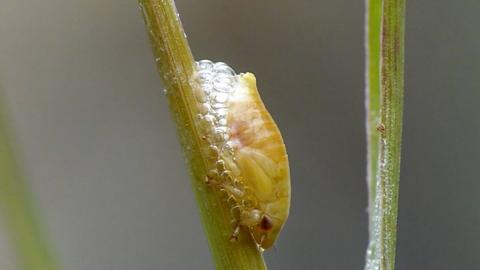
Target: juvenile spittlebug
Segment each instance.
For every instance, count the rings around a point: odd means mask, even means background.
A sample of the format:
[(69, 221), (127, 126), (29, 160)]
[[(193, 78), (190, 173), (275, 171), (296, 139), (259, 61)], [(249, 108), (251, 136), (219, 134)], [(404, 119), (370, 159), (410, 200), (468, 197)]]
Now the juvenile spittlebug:
[(241, 226), (248, 228), (254, 240), (261, 249), (268, 249), (273, 245), (289, 214), (290, 200), (290, 181), (288, 160), (285, 146), (278, 128), (262, 102), (257, 89), (255, 76), (251, 73), (237, 74), (225, 63), (214, 63), (208, 60), (197, 61), (196, 77), (200, 85), (195, 89), (199, 115), (199, 129), (202, 133), (202, 137), (208, 142), (208, 146), (204, 150), (205, 155), (211, 160), (209, 171), (206, 177), (206, 183), (226, 193), (235, 218), (231, 239), (236, 241)]

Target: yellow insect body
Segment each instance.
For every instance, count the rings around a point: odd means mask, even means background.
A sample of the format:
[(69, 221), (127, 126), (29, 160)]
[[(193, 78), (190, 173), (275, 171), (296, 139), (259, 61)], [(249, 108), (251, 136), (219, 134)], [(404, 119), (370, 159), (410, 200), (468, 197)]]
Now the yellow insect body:
[(240, 225), (248, 228), (257, 244), (263, 249), (267, 249), (273, 245), (289, 214), (290, 198), (290, 181), (288, 160), (284, 143), (278, 128), (262, 102), (257, 89), (255, 76), (250, 73), (236, 75), (226, 64), (220, 63), (214, 64), (207, 60), (199, 61), (199, 74), (202, 91), (205, 97), (200, 98), (203, 102), (200, 106), (204, 113), (200, 116), (204, 121), (203, 128), (207, 130), (205, 138), (212, 144), (206, 151), (217, 160), (207, 178), (207, 182), (216, 185), (227, 194), (236, 215), (236, 225), (231, 238), (236, 240)]

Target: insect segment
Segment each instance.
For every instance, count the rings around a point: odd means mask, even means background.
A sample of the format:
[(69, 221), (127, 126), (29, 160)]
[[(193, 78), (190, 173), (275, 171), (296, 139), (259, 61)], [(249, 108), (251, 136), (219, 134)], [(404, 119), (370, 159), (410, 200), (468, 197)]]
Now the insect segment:
[(224, 63), (214, 63), (208, 60), (197, 61), (197, 75), (200, 86), (195, 88), (195, 97), (198, 103), (199, 121), (199, 127), (208, 146), (204, 150), (206, 155), (209, 159), (209, 172), (206, 178), (207, 184), (217, 187), (226, 193), (236, 220), (231, 239), (236, 240), (240, 231), (241, 226), (248, 228), (253, 238), (261, 249), (268, 249), (273, 245), (289, 214), (290, 198), (290, 181), (288, 160), (284, 143), (280, 133), (275, 123), (263, 104), (256, 87), (256, 80), (254, 75), (250, 73), (236, 75), (234, 71)]

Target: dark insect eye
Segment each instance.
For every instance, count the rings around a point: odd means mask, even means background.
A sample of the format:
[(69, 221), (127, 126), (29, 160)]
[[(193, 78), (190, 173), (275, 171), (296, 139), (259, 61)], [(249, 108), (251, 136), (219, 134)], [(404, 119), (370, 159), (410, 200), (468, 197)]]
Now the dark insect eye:
[(269, 231), (268, 230), (272, 229), (273, 225), (273, 223), (271, 219), (267, 216), (263, 216), (263, 218), (261, 220), (260, 224), (260, 228), (265, 231)]

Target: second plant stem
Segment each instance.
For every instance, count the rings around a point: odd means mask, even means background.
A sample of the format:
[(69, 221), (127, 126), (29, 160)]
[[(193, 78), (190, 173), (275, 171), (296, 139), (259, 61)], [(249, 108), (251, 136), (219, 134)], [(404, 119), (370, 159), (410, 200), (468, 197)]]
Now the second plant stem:
[(400, 165), (403, 109), (404, 67), (404, 34), (405, 0), (367, 0), (367, 33), (366, 37), (367, 47), (367, 116), (368, 162), (369, 210), (370, 237), (365, 270), (394, 270), (395, 262)]

